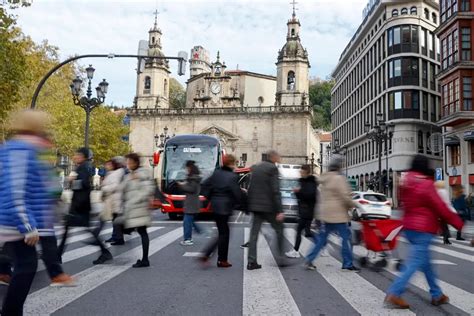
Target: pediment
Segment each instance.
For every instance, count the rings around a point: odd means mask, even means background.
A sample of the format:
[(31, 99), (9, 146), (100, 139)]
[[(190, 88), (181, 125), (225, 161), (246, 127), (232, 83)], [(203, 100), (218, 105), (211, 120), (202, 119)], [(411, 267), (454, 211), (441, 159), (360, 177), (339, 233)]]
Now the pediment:
[(239, 140), (240, 137), (220, 127), (215, 125), (210, 125), (212, 126), (207, 127), (201, 131), (200, 130), (200, 134), (215, 136), (219, 138), (224, 144), (230, 144)]

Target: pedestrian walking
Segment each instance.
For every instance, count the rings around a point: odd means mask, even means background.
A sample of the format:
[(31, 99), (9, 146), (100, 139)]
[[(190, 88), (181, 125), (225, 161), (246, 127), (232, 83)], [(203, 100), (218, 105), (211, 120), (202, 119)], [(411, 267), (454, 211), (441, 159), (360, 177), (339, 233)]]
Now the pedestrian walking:
[(101, 250), (101, 254), (97, 259), (93, 261), (93, 264), (102, 264), (113, 259), (112, 255), (106, 248), (100, 239), (89, 227), (91, 208), (91, 203), (90, 196), (92, 187), (91, 178), (91, 170), (93, 169), (90, 164), (90, 152), (88, 148), (79, 148), (76, 152), (73, 158), (76, 168), (75, 172), (69, 178), (73, 194), (69, 212), (66, 216), (65, 223), (65, 231), (58, 250), (59, 255), (61, 258), (65, 250), (65, 249), (70, 227), (87, 227), (94, 239), (94, 244), (99, 246)]
[(200, 210), (201, 203), (200, 201), (201, 181), (200, 172), (194, 161), (187, 161), (185, 165), (187, 172), (187, 177), (185, 182), (177, 182), (185, 194), (183, 226), (183, 240), (179, 243), (184, 246), (190, 246), (194, 244), (192, 237), (192, 230), (195, 229), (198, 234), (203, 232), (202, 228), (195, 222), (196, 217)]
[(231, 216), (235, 206), (241, 202), (241, 191), (238, 182), (238, 176), (234, 172), (236, 164), (236, 158), (232, 155), (225, 155), (223, 163), (223, 167), (215, 171), (210, 178), (207, 179), (203, 185), (205, 195), (210, 201), (212, 208), (214, 218), (218, 231), (218, 236), (205, 247), (200, 261), (207, 262), (217, 247), (218, 253), (217, 266), (223, 268), (231, 267), (232, 265), (228, 260), (228, 252), (230, 233), (228, 222), (230, 216)]
[(300, 258), (299, 248), (301, 243), (301, 235), (304, 230), (305, 236), (312, 236), (311, 226), (314, 216), (318, 187), (318, 183), (314, 175), (311, 174), (311, 167), (308, 165), (303, 165), (300, 171), (301, 177), (299, 180), (299, 188), (293, 189), (298, 200), (298, 223), (294, 248), (286, 253), (285, 255), (290, 258)]
[[(469, 219), (469, 211), (466, 200), (466, 197), (464, 193), (464, 189), (462, 185), (458, 184), (453, 187), (453, 206), (456, 210), (460, 218), (465, 222)], [(456, 240), (464, 241), (465, 240), (462, 236), (462, 234), (461, 230), (458, 230)]]
[(3, 249), (13, 261), (13, 271), (6, 294), (3, 300), (2, 315), (22, 315), (24, 303), (28, 294), (37, 269), (37, 255), (35, 246), (39, 240), (39, 229), (47, 229), (50, 224), (42, 221), (51, 220), (46, 216), (51, 206), (51, 197), (48, 191), (48, 168), (39, 159), (40, 152), (44, 149), (44, 136), (48, 128), (49, 118), (44, 112), (29, 110), (16, 113), (11, 119), (10, 126), (13, 136), (0, 147), (0, 201), (0, 243), (4, 244)]
[[(120, 164), (116, 160), (112, 159), (105, 163), (106, 174), (102, 182), (101, 187), (103, 203), (103, 209), (99, 217), (99, 225), (94, 231), (95, 236), (99, 236), (100, 232), (107, 221), (111, 221), (121, 212), (122, 204), (122, 193), (121, 184), (124, 178), (125, 174), (124, 170)], [(123, 245), (124, 243), (123, 235), (121, 239), (113, 240), (112, 245)]]
[(130, 232), (134, 230), (140, 235), (142, 244), (142, 259), (140, 259), (132, 266), (135, 268), (149, 267), (150, 265), (148, 256), (149, 252), (149, 239), (147, 227), (151, 225), (151, 215), (150, 204), (154, 191), (153, 181), (150, 172), (140, 164), (140, 156), (134, 152), (126, 156), (127, 160), (127, 165), (129, 172), (125, 177), (122, 188), (123, 202), (123, 215), (119, 216), (114, 222), (119, 235), (122, 236), (124, 231)]
[(407, 309), (410, 305), (401, 297), (413, 274), (419, 270), (424, 273), (429, 286), (432, 299), (431, 303), (436, 306), (448, 303), (449, 299), (442, 291), (437, 283), (437, 278), (431, 262), (431, 255), (430, 246), (439, 230), (439, 219), (451, 225), (460, 230), (463, 225), (462, 220), (454, 213), (448, 207), (437, 193), (434, 186), (428, 158), (422, 155), (417, 155), (413, 158), (410, 170), (401, 184), (400, 191), (400, 196), (403, 213), (402, 223), (405, 235), (409, 242), (409, 252), (404, 269), (401, 274), (392, 284), (388, 290), (385, 302), (388, 307)]
[[(444, 181), (439, 180), (435, 182), (435, 184), (436, 190), (439, 195), (448, 208), (454, 213), (457, 213), (456, 209), (453, 207), (449, 198), (449, 194), (448, 190), (446, 190)], [(451, 236), (448, 224), (445, 222), (441, 221), (441, 233), (443, 237), (443, 243), (447, 245), (449, 245), (452, 243), (448, 240)]]
[(336, 233), (342, 238), (342, 270), (347, 271), (360, 272), (360, 269), (353, 265), (353, 261), (351, 239), (351, 232), (348, 224), (350, 221), (349, 212), (355, 205), (351, 198), (351, 191), (349, 186), (345, 177), (341, 172), (343, 158), (339, 155), (335, 155), (330, 162), (328, 168), (328, 172), (324, 173), (320, 178), (321, 194), (321, 202), (318, 219), (323, 223), (318, 235), (314, 235), (314, 246), (305, 260), (305, 267), (309, 270), (314, 270), (317, 268), (312, 264), (319, 253), (326, 245), (329, 234)]
[(275, 164), (281, 161), (280, 155), (275, 150), (271, 150), (267, 153), (268, 161), (264, 161), (252, 167), (252, 177), (248, 192), (248, 197), (249, 211), (253, 213), (253, 217), (250, 235), (247, 270), (259, 269), (263, 267), (257, 261), (257, 243), (261, 227), (265, 221), (270, 223), (276, 234), (278, 250), (278, 256), (277, 261), (280, 266), (284, 266), (287, 264), (281, 259), (284, 255), (283, 243), (284, 239), (283, 232), (283, 228), (284, 214), (282, 208), (281, 195), (279, 183), (279, 171)]

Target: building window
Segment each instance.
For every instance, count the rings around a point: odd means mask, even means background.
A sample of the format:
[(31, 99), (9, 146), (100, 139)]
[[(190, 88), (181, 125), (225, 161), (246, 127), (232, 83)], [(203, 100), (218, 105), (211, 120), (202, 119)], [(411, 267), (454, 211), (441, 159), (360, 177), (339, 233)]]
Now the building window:
[(426, 88), (428, 87), (428, 62), (426, 60), (422, 60), (422, 86)]
[(412, 118), (419, 119), (419, 90), (404, 90), (402, 91), (397, 91), (389, 93), (389, 119), (408, 118)]
[(418, 153), (424, 153), (424, 151), (423, 136), (424, 136), (422, 131), (418, 131), (418, 135), (417, 139), (418, 145)]
[(420, 41), (421, 46), (422, 50), (422, 54), (427, 55), (427, 45), (426, 47), (427, 39), (427, 30), (423, 28), (421, 28)]
[(406, 8), (402, 8), (401, 11), (401, 15), (405, 15), (408, 14), (408, 9)]
[(428, 9), (424, 9), (424, 13), (425, 19), (429, 20), (429, 10)]
[(429, 121), (428, 120), (428, 93), (424, 92), (423, 93), (423, 99), (422, 103), (423, 103), (422, 107), (423, 115), (423, 120)]
[(458, 41), (458, 30), (456, 29), (445, 37), (441, 42), (442, 50), (443, 54), (442, 63), (442, 68), (443, 70), (449, 67), (458, 61), (458, 52), (459, 48)]
[(419, 79), (418, 58), (407, 57), (405, 58), (394, 59), (389, 62), (389, 79), (388, 86), (390, 87), (400, 85), (419, 85)]
[(145, 77), (144, 88), (144, 94), (149, 94), (151, 90), (151, 78), (148, 76)]
[(411, 15), (417, 15), (417, 10), (416, 6), (412, 6), (414, 7), (411, 7), (410, 12)]
[(432, 20), (434, 24), (437, 24), (437, 15), (434, 13), (432, 13)]
[(454, 146), (450, 146), (450, 160), (451, 166), (457, 166), (461, 164), (460, 145), (456, 145)]
[(258, 97), (258, 102), (259, 106), (262, 106), (264, 102), (264, 98), (261, 96)]
[(287, 90), (292, 91), (296, 90), (295, 89), (295, 73), (293, 71), (289, 71), (288, 73), (287, 84)]
[(166, 79), (164, 79), (164, 87), (163, 94), (166, 98), (168, 94), (168, 83)]
[(397, 17), (399, 15), (398, 10), (399, 9), (393, 9), (392, 12), (392, 17)]
[[(467, 12), (465, 11), (470, 11), (470, 0), (461, 0), (461, 11)], [(471, 145), (472, 147), (472, 142)]]
[(472, 111), (472, 77), (464, 77), (462, 78), (463, 84), (463, 110), (466, 111)]
[(470, 151), (470, 163), (474, 163), (474, 141), (470, 141), (469, 143)]
[(430, 63), (429, 67), (430, 73), (430, 89), (437, 91), (436, 90), (435, 80), (436, 76), (435, 65), (431, 63)]
[(401, 25), (403, 26), (398, 26), (388, 29), (387, 37), (388, 39), (388, 55), (397, 54), (403, 52), (411, 52), (418, 53), (418, 26), (412, 25)]
[(268, 155), (265, 153), (263, 153), (261, 157), (262, 157), (262, 161), (268, 161)]
[(459, 78), (458, 78), (444, 85), (442, 89), (443, 97), (443, 102), (444, 116), (455, 113), (455, 112), (459, 111), (459, 105), (460, 107), (459, 98), (460, 97), (459, 90)]
[[(458, 1), (456, 0), (441, 0), (440, 3), (440, 10), (441, 22), (443, 22), (450, 18), (451, 16), (457, 12), (458, 8)], [(469, 3), (469, 0), (465, 1)], [(462, 8), (462, 4), (461, 2), (461, 6)], [(466, 0), (461, 0), (464, 1)]]
[(430, 147), (430, 141), (431, 133), (429, 132), (427, 132), (426, 137), (426, 144), (427, 142), (426, 149), (426, 153), (428, 154), (432, 154)]
[(461, 28), (461, 39), (462, 47), (461, 45), (462, 50), (462, 54), (461, 59), (464, 61), (470, 61), (471, 59), (471, 32), (470, 28)]

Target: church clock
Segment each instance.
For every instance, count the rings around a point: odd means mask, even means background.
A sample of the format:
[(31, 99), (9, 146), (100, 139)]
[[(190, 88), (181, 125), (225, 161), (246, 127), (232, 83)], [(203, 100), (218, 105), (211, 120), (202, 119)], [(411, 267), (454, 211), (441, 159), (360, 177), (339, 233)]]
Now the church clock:
[(214, 94), (216, 95), (220, 93), (221, 89), (221, 87), (220, 83), (216, 82), (212, 82), (210, 87), (210, 91)]

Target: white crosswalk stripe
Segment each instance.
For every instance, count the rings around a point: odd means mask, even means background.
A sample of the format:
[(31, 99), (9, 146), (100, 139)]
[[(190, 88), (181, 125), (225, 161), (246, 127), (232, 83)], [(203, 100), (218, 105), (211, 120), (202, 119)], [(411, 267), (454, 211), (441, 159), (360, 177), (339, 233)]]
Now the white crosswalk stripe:
[[(341, 296), (345, 300), (361, 315), (415, 315), (410, 311), (392, 310), (384, 308), (383, 303), (385, 297), (385, 293), (358, 274), (354, 273), (346, 273), (341, 271), (341, 263), (330, 255), (326, 257), (319, 257), (315, 262), (318, 271), (324, 278)], [(312, 248), (313, 243), (303, 237), (299, 252), (306, 256)], [(296, 234), (294, 229), (286, 228), (285, 235), (293, 246)], [(361, 300), (361, 293), (364, 293), (364, 298)]]
[[(74, 276), (78, 281), (78, 286), (67, 288), (47, 287), (32, 293), (27, 299), (24, 310), (25, 315), (49, 315), (72, 302), (120, 274), (131, 268), (131, 266), (141, 255), (142, 249), (140, 245), (116, 257), (112, 264), (101, 265), (97, 265), (82, 271)], [(150, 256), (177, 240), (182, 234), (182, 229), (175, 229), (162, 236), (156, 238), (150, 241), (150, 249), (149, 254)]]
[[(264, 236), (260, 234), (257, 246), (257, 250), (259, 261), (264, 268), (250, 271), (246, 269), (248, 249), (246, 248), (244, 252), (244, 267), (243, 290), (243, 315), (301, 315), (297, 305), (292, 296), (267, 243)], [(250, 229), (245, 227), (245, 240), (249, 240)]]
[[(450, 304), (470, 314), (470, 315), (474, 315), (474, 294), (468, 292), (462, 289), (441, 280), (438, 280), (439, 285), (446, 293), (450, 298)], [(418, 272), (410, 281), (411, 284), (425, 291), (429, 291), (429, 288), (425, 279), (423, 275)], [(358, 256), (364, 256), (367, 254), (367, 250), (363, 247), (359, 246), (353, 246), (353, 253)], [(340, 246), (341, 242), (338, 238), (334, 236), (330, 236), (329, 240), (334, 243)], [(386, 268), (385, 270), (395, 275), (399, 275), (399, 273)]]
[[(455, 257), (469, 262), (474, 263), (474, 254), (467, 254), (463, 253), (437, 246), (431, 244), (430, 249), (433, 251), (443, 254)], [(399, 237), (399, 241), (401, 241), (405, 243), (409, 243), (407, 239), (403, 237)], [(467, 246), (457, 245), (455, 245), (459, 248), (460, 247), (465, 247), (467, 248)], [(470, 251), (474, 248), (467, 249)]]

